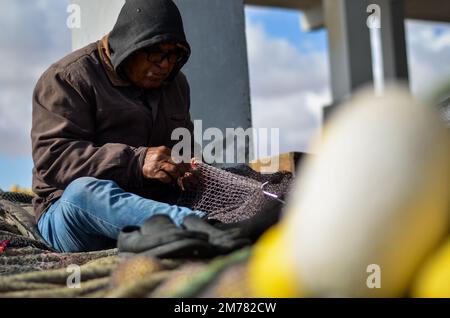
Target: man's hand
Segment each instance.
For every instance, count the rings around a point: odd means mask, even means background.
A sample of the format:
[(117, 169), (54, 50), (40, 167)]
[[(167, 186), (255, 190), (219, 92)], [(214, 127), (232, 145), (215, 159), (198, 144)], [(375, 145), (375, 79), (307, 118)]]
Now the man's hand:
[(199, 184), (200, 182), (199, 178), (198, 171), (193, 170), (189, 172), (187, 172), (181, 177), (177, 179), (177, 185), (180, 187), (182, 191), (191, 190), (195, 189)]
[(179, 179), (183, 177), (190, 169), (190, 163), (175, 163), (171, 155), (171, 149), (162, 145), (161, 147), (152, 147), (148, 148), (142, 170), (145, 178), (158, 180), (166, 184), (177, 184)]

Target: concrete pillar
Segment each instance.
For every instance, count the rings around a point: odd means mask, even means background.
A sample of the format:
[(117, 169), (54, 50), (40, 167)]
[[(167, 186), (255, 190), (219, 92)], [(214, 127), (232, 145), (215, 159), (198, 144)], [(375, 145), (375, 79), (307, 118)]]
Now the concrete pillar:
[[(244, 0), (175, 0), (182, 14), (188, 40), (192, 47), (192, 55), (190, 60), (183, 69), (188, 78), (191, 88), (191, 112), (193, 119), (202, 119), (203, 130), (209, 127), (218, 127), (225, 134), (225, 129), (240, 127), (246, 129), (251, 126), (251, 117), (249, 79), (245, 31)], [(72, 0), (72, 3), (80, 5), (82, 16), (82, 28), (73, 30), (73, 49), (78, 48), (98, 39), (111, 30), (125, 0)], [(236, 151), (251, 152), (252, 147), (247, 146)], [(223, 140), (218, 140), (217, 144), (224, 144)], [(210, 143), (206, 141), (203, 145)]]
[(71, 0), (71, 3), (79, 5), (81, 16), (81, 28), (72, 28), (72, 45), (73, 51), (90, 43), (98, 40), (110, 31), (111, 31), (116, 21), (118, 15), (125, 1), (126, 0), (97, 0), (93, 1), (87, 0)]
[[(245, 30), (245, 17), (243, 0), (174, 0), (182, 13), (188, 39), (192, 47), (192, 57), (184, 69), (190, 81), (192, 92), (192, 117), (203, 120), (203, 128), (216, 127), (222, 130), (224, 137), (226, 128), (234, 128), (241, 127), (245, 130), (251, 126), (251, 114), (248, 63)], [(248, 153), (252, 151), (246, 147), (238, 149), (234, 153), (241, 152)], [(218, 144), (223, 142), (218, 140)]]
[(379, 4), (381, 11), (381, 27), (380, 31), (381, 35), (381, 41), (383, 57), (383, 71), (385, 81), (398, 80), (408, 80), (408, 69), (405, 32), (405, 17), (404, 0), (375, 0), (373, 3)]
[(350, 0), (323, 0), (325, 22), (328, 32), (329, 46), (330, 54), (331, 80), (332, 94), (334, 102), (338, 102), (345, 99), (351, 95), (354, 90), (362, 85), (373, 81), (370, 35), (366, 22), (367, 18), (366, 9), (369, 1), (361, 0), (356, 1)]
[[(398, 0), (323, 0), (325, 23), (328, 31), (330, 52), (331, 82), (333, 97), (333, 106), (350, 96), (355, 89), (364, 84), (373, 82), (372, 51), (370, 30), (367, 24), (368, 16), (367, 7), (371, 4), (378, 4), (380, 9), (381, 27), (377, 33), (380, 37), (381, 51), (382, 82), (388, 82), (394, 80), (408, 80), (408, 71), (404, 22), (404, 0)], [(334, 106), (325, 108), (325, 116), (327, 119), (334, 109)]]

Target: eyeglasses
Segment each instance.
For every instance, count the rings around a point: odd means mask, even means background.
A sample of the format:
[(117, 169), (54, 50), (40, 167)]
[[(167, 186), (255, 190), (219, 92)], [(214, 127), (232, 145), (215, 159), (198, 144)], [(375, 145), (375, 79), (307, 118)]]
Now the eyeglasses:
[(186, 55), (187, 54), (180, 49), (168, 51), (169, 52), (164, 52), (157, 48), (153, 49), (149, 48), (151, 49), (145, 49), (144, 51), (147, 55), (147, 61), (153, 63), (157, 63), (157, 64), (161, 63), (164, 59), (167, 59), (169, 63), (173, 64), (178, 63), (185, 59)]

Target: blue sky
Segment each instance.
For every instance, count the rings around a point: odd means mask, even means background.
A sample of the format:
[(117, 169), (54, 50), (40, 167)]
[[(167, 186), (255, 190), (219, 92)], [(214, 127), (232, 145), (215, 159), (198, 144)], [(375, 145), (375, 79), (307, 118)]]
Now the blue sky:
[[(301, 14), (295, 11), (266, 9), (248, 6), (246, 13), (253, 123), (255, 127), (281, 127), (281, 152), (296, 150), (307, 151), (311, 138), (320, 132), (322, 107), (330, 102), (327, 38), (327, 32), (323, 30), (307, 33), (301, 31), (300, 24)], [(30, 188), (32, 163), (29, 133), (31, 125), (31, 94), (37, 78), (51, 63), (70, 52), (70, 32), (65, 25), (67, 16), (66, 9), (67, 1), (39, 0), (1, 0), (0, 29), (8, 31), (0, 33), (0, 112), (0, 188), (7, 190), (13, 184)], [(415, 95), (425, 95), (431, 87), (450, 74), (450, 25), (411, 21), (406, 24), (412, 89)]]
[(0, 125), (0, 187), (4, 190), (9, 189), (12, 184), (17, 184), (23, 187), (31, 187), (31, 171), (32, 167), (30, 138), (29, 134), (31, 126), (31, 96), (35, 83), (40, 75), (50, 64), (69, 52), (71, 48), (70, 32), (66, 25), (66, 13), (67, 1), (41, 0), (0, 0), (0, 23), (0, 65)]
[(31, 187), (31, 172), (33, 164), (32, 161), (31, 156), (9, 157), (6, 155), (0, 155), (0, 165), (1, 169), (0, 178), (0, 188), (5, 191), (9, 189), (11, 185), (15, 184), (19, 185), (23, 187)]
[(306, 53), (313, 51), (324, 51), (328, 50), (327, 39), (327, 32), (323, 29), (312, 32), (303, 32), (300, 28), (300, 20), (303, 16), (301, 12), (295, 10), (277, 9), (270, 8), (270, 9), (252, 6), (247, 6), (247, 21), (256, 24), (263, 24), (267, 35), (273, 38), (286, 38), (299, 52)]

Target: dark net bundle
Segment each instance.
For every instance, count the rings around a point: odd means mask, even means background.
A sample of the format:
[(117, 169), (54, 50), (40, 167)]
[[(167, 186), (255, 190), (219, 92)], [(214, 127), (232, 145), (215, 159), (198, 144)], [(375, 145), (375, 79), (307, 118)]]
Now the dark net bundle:
[(450, 96), (449, 96), (442, 101), (439, 104), (440, 115), (446, 125), (450, 128)]
[(0, 199), (6, 200), (12, 202), (22, 203), (31, 204), (32, 202), (33, 196), (25, 193), (9, 192), (4, 192), (0, 190)]
[[(37, 230), (33, 214), (29, 212), (31, 206), (23, 203), (20, 196), (10, 195), (8, 200), (1, 198), (0, 201), (0, 277), (29, 272), (40, 271), (63, 268), (70, 264), (82, 265), (92, 260), (112, 256), (118, 254), (116, 249), (103, 251), (80, 253), (58, 253), (48, 246)], [(0, 278), (0, 298), (1, 296), (2, 282)]]
[(271, 193), (282, 198), (287, 193), (292, 180), (292, 174), (288, 172), (279, 172), (272, 174), (261, 174), (244, 165), (226, 169), (220, 169), (204, 163), (198, 162), (194, 162), (194, 168), (199, 176), (199, 185), (195, 190), (183, 192), (180, 197), (177, 204), (188, 207), (194, 210), (199, 210), (208, 214), (208, 218), (218, 220), (225, 223), (231, 223), (241, 221), (253, 216), (264, 208), (264, 206), (274, 199), (263, 192), (264, 191)]

